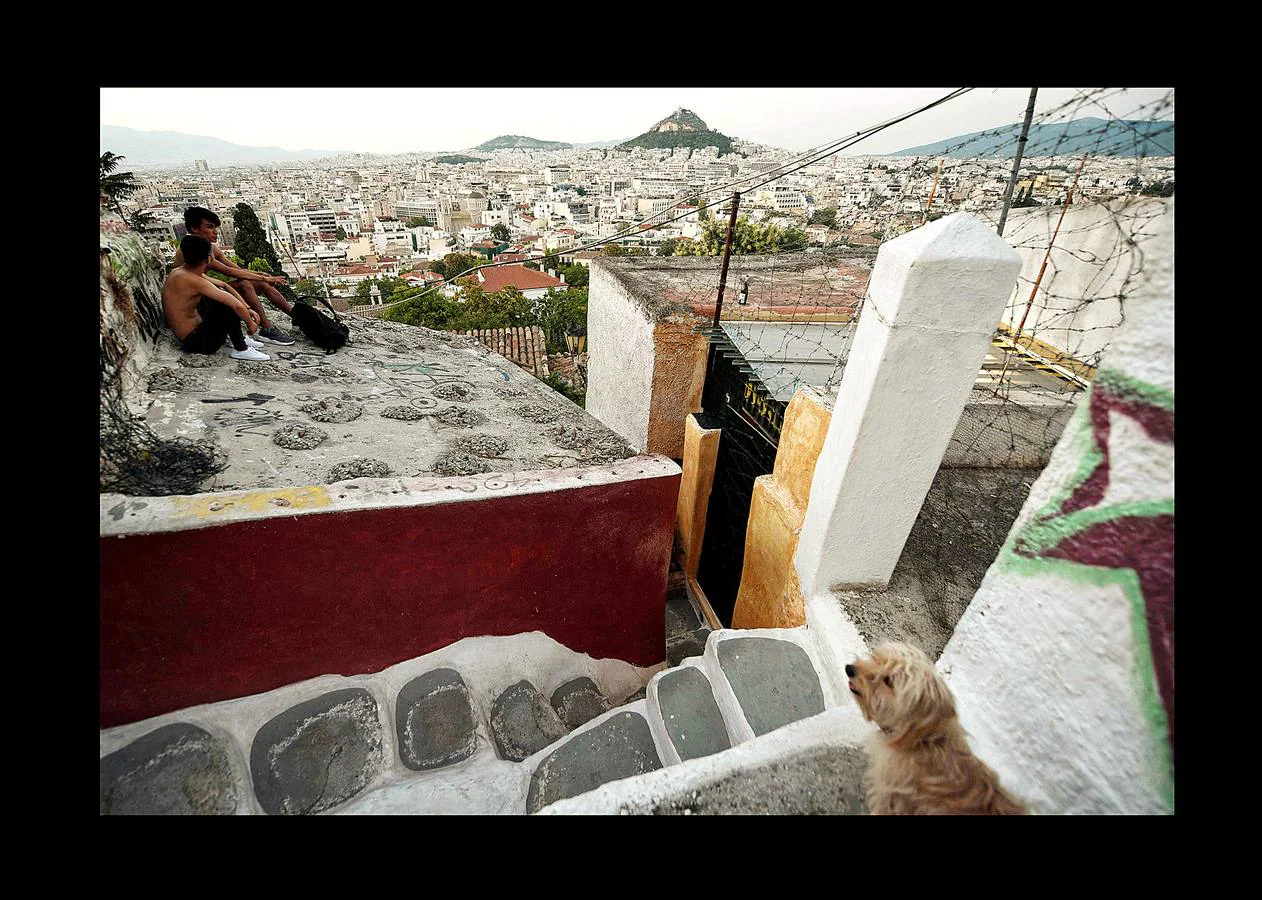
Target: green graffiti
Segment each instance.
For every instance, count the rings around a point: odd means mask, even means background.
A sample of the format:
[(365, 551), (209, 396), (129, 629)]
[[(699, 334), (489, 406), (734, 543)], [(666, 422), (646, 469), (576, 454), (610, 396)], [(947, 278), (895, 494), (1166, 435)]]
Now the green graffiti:
[(1053, 558), (1029, 558), (1011, 552), (1005, 547), (997, 561), (1001, 571), (1031, 578), (1059, 576), (1100, 587), (1120, 587), (1129, 603), (1135, 673), (1134, 685), (1138, 693), (1141, 714), (1149, 730), (1149, 749), (1155, 761), (1156, 789), (1168, 810), (1174, 812), (1174, 766), (1168, 739), (1169, 728), (1164, 706), (1159, 695), (1146, 618), (1146, 604), (1136, 573), (1131, 569), (1109, 569)]
[[(1125, 517), (1148, 517), (1174, 514), (1174, 499), (1146, 500), (1061, 512), (1069, 499), (1106, 461), (1105, 448), (1100, 446), (1091, 421), (1091, 392), (1080, 403), (1067, 425), (1062, 448), (1078, 460), (1070, 476), (1022, 527), (1012, 529), (995, 562), (1000, 570), (1026, 577), (1058, 576), (1099, 587), (1114, 586), (1121, 588), (1130, 608), (1135, 686), (1140, 702), (1140, 712), (1149, 730), (1149, 748), (1156, 763), (1156, 790), (1169, 811), (1174, 811), (1174, 767), (1169, 741), (1169, 724), (1159, 691), (1147, 621), (1147, 606), (1137, 572), (1130, 568), (1110, 568), (1040, 555), (1089, 527)], [(1113, 396), (1155, 406), (1173, 412), (1174, 393), (1111, 369), (1101, 369), (1090, 391), (1102, 390)]]
[(1102, 369), (1097, 372), (1094, 383), (1113, 396), (1124, 399), (1137, 401), (1169, 411), (1174, 411), (1174, 391), (1141, 380), (1114, 369)]

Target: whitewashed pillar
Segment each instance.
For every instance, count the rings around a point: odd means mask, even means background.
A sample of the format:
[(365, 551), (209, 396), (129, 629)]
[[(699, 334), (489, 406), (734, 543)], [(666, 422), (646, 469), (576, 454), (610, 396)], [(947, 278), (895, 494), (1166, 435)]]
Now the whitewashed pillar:
[(1018, 253), (979, 221), (965, 214), (954, 214), (881, 245), (825, 441), (814, 472), (807, 510), (795, 559), (803, 593), (808, 597), (833, 587), (886, 586), (958, 422), (1022, 264)]

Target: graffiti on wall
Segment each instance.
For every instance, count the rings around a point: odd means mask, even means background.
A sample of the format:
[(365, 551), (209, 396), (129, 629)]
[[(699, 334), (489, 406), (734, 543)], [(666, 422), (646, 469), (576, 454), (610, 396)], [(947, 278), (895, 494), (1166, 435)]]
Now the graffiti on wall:
[[(1035, 575), (1050, 569), (1073, 578), (1121, 586), (1131, 604), (1135, 655), (1146, 719), (1169, 769), (1167, 795), (1172, 804), (1175, 721), (1174, 684), (1174, 541), (1175, 519), (1172, 483), (1136, 485), (1118, 495), (1118, 483), (1153, 476), (1154, 471), (1125, 471), (1116, 467), (1122, 440), (1143, 439), (1158, 446), (1157, 457), (1172, 461), (1174, 440), (1174, 392), (1132, 378), (1115, 370), (1101, 369), (1085, 402), (1070, 423), (1080, 455), (1073, 478), (1010, 539), (1001, 557), (1007, 565)], [(1124, 439), (1117, 436), (1119, 420), (1134, 423)]]

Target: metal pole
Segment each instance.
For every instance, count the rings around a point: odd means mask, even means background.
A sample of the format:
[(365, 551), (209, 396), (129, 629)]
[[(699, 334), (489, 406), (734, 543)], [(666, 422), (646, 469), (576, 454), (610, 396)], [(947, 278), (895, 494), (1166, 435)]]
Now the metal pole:
[(928, 199), (922, 221), (922, 225), (927, 222), (932, 203), (938, 186), (945, 159), (940, 160), (935, 177)]
[(1011, 175), (1005, 194), (1004, 203), (997, 230), (999, 236), (1003, 235), (1006, 222), (1026, 143), (1028, 139), (1028, 133), (1035, 105), (1038, 88), (1034, 86), (1031, 90), (1018, 145)]
[[(1013, 336), (1013, 342), (1020, 346), (1020, 338), (1047, 267), (1051, 253), (1068, 208), (1072, 200), (1079, 178), (1089, 154), (1084, 154), (1079, 167), (1069, 188), (1056, 225), (1052, 235), (1038, 274), (1035, 280), (1021, 319)], [(1012, 354), (1010, 350), (1006, 355), (1003, 367), (996, 381), (997, 386), (1006, 374)]]
[(728, 227), (722, 264), (713, 324), (715, 330), (719, 329), (725, 287), (728, 271), (740, 196), (740, 192), (734, 192), (732, 200), (732, 208)]

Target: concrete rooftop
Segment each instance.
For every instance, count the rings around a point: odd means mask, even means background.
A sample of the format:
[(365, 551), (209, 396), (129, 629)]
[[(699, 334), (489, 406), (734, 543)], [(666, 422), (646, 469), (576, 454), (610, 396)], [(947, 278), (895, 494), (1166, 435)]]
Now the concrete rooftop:
[[(849, 321), (864, 295), (875, 254), (851, 249), (844, 251), (731, 256), (724, 296), (723, 319), (807, 317), (842, 322)], [(713, 317), (721, 268), (720, 257), (671, 257), (605, 257), (593, 264), (610, 272), (645, 308), (654, 322), (681, 313), (704, 317)], [(748, 283), (747, 305), (741, 306), (737, 300), (743, 284)]]
[[(722, 329), (762, 383), (777, 401), (788, 403), (799, 386), (805, 384), (833, 393), (843, 373), (858, 322), (826, 322), (728, 321), (725, 317)], [(976, 386), (977, 391), (992, 391), (1002, 372), (1005, 397), (1025, 403), (1063, 402), (1061, 395), (1080, 390), (1070, 382), (1039, 369), (1028, 358), (998, 343), (993, 343), (978, 375)]]
[(625, 441), (575, 404), (477, 341), (454, 334), (350, 315), (351, 343), (329, 356), (294, 329), (295, 345), (266, 345), (269, 363), (232, 360), (228, 346), (213, 356), (183, 354), (173, 335), (165, 330), (141, 379), (140, 408), (148, 425), (160, 436), (209, 440), (227, 453), (228, 468), (201, 486), (202, 492), (324, 484), (360, 476), (448, 476), (603, 465), (636, 454)]

